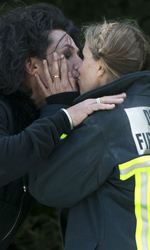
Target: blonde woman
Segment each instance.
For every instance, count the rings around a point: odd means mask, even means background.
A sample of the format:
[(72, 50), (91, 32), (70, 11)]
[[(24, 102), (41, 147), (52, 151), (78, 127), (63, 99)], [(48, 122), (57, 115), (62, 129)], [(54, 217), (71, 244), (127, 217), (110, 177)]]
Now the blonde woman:
[(50, 206), (63, 207), (61, 214), (61, 224), (65, 250), (103, 250), (128, 250), (146, 250), (150, 249), (150, 145), (150, 50), (148, 42), (144, 35), (138, 27), (135, 22), (113, 22), (109, 23), (105, 21), (101, 24), (92, 25), (86, 28), (85, 33), (85, 45), (83, 51), (83, 61), (78, 70), (80, 74), (78, 80), (81, 96), (76, 99), (75, 104), (89, 98), (97, 97), (97, 102), (103, 102), (103, 97), (99, 99), (100, 96), (116, 94), (126, 91), (127, 97), (124, 102), (112, 110), (106, 111), (98, 111), (87, 118), (78, 128), (74, 129), (60, 145), (53, 151), (48, 162), (47, 167), (36, 169), (31, 173), (30, 180), (30, 192), (41, 202)]

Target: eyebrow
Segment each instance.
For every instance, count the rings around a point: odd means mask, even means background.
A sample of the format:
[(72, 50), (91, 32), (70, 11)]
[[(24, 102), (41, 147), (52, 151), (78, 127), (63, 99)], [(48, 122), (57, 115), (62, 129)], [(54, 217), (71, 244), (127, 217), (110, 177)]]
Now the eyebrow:
[[(65, 44), (63, 48), (62, 46), (62, 49), (66, 47), (71, 49), (76, 50), (73, 46), (69, 44)], [(77, 49), (77, 52), (79, 52), (79, 49)]]
[[(66, 43), (61, 49), (67, 48), (71, 49), (76, 50), (71, 44)], [(57, 45), (53, 51), (47, 54), (47, 56), (51, 54), (57, 49), (58, 45), (57, 43)], [(80, 51), (77, 47), (77, 53), (81, 52)]]

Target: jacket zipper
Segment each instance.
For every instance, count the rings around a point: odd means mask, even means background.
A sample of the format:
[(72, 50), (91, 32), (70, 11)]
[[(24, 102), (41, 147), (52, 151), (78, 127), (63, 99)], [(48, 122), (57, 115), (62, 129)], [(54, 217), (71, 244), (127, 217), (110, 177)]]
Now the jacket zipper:
[(26, 193), (27, 189), (27, 187), (24, 183), (23, 188), (23, 190), (24, 192), (21, 199), (20, 208), (17, 216), (15, 221), (13, 225), (9, 231), (0, 241), (0, 243), (6, 239), (11, 233), (15, 227), (17, 223), (20, 216), (23, 204), (24, 197)]

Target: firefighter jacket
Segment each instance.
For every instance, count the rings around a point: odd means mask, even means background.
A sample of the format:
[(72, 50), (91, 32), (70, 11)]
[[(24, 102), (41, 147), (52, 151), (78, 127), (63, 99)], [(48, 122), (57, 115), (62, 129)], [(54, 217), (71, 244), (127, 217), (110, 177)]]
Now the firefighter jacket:
[(148, 250), (150, 249), (150, 71), (134, 73), (124, 76), (117, 80), (99, 88), (90, 91), (77, 98), (76, 102), (89, 98), (126, 92), (127, 96), (124, 102), (112, 110), (96, 112), (90, 116), (77, 128), (70, 133), (51, 154), (48, 161), (43, 167), (39, 167), (33, 170), (30, 174), (30, 191), (33, 196), (43, 204), (51, 206), (62, 207), (61, 218), (62, 233), (64, 242), (64, 250)]

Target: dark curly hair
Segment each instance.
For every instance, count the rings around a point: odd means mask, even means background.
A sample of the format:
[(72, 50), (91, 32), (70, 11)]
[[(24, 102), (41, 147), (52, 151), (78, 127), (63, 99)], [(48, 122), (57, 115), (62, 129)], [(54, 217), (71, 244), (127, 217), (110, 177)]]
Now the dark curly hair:
[(46, 51), (48, 47), (52, 42), (48, 37), (49, 33), (54, 29), (60, 29), (67, 32), (72, 38), (78, 47), (80, 47), (80, 41), (78, 29), (74, 25), (72, 21), (64, 17), (64, 16), (60, 9), (50, 4), (42, 3), (40, 4), (36, 4), (31, 6), (21, 7), (12, 10), (0, 17), (0, 93), (8, 95), (13, 93), (19, 89), (24, 79), (25, 75), (24, 66), (26, 61), (31, 57), (37, 57), (40, 59), (46, 58)]

